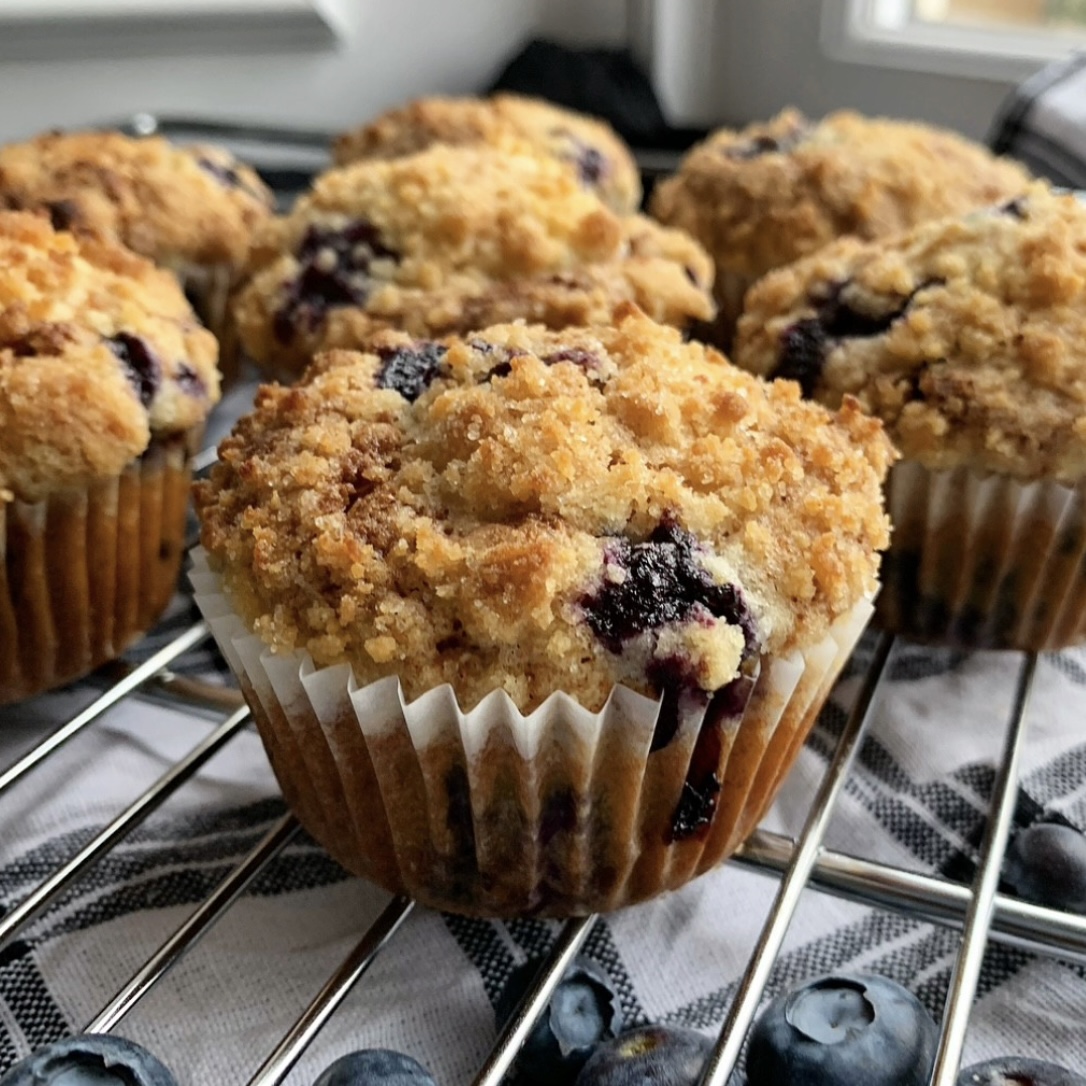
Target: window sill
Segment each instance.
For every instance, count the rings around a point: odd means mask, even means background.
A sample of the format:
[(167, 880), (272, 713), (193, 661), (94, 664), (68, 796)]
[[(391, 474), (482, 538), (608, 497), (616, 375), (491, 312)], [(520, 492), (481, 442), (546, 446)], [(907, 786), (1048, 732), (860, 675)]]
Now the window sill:
[(871, 13), (872, 0), (823, 0), (821, 36), (823, 50), (833, 59), (853, 63), (971, 78), (1016, 82), (1026, 78), (1048, 63), (1066, 56), (1077, 48), (1086, 48), (1086, 35), (1036, 30), (1003, 30), (913, 22), (899, 28), (881, 27)]
[(332, 48), (346, 37), (346, 27), (341, 8), (344, 0), (175, 0), (169, 3), (153, 0), (0, 0), (0, 60), (27, 61), (109, 58), (190, 53), (216, 54), (282, 50), (293, 52)]

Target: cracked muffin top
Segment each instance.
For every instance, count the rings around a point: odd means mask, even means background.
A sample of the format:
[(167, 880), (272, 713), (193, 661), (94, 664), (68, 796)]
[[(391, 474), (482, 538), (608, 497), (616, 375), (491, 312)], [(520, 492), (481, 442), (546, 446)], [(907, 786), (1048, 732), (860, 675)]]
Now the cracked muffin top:
[(948, 131), (905, 121), (865, 117), (849, 111), (834, 113), (815, 123), (790, 108), (767, 123), (755, 124), (740, 131), (719, 130), (687, 154), (678, 173), (655, 187), (651, 211), (660, 221), (686, 230), (706, 247), (716, 262), (717, 270), (751, 278), (798, 259), (845, 235), (870, 239), (895, 233), (927, 220), (964, 212), (1012, 196), (1027, 186), (1031, 177), (1021, 165), (995, 156), (981, 146)]
[(632, 300), (656, 320), (680, 326), (712, 317), (711, 261), (695, 242), (640, 215), (617, 216), (559, 163), (522, 144), (507, 148), (435, 146), (406, 158), (362, 162), (323, 174), (288, 216), (271, 221), (255, 241), (249, 279), (235, 301), (234, 314), (241, 340), (251, 357), (277, 374), (297, 376), (317, 350), (363, 345), (375, 330), (393, 327), (420, 337), (458, 333), (518, 319), (558, 327), (608, 322), (616, 304)]
[(236, 267), (245, 262), (253, 230), (270, 215), (272, 194), (254, 172), (221, 148), (210, 146), (179, 147), (160, 137), (133, 138), (117, 132), (51, 133), (24, 142), (0, 147), (0, 208), (46, 211), (57, 229), (97, 232), (164, 266), (176, 269), (189, 265), (225, 265)]
[(199, 326), (175, 278), (113, 242), (54, 230), (43, 216), (17, 212), (0, 212), (0, 500), (37, 500), (50, 492), (115, 476), (147, 449), (152, 437), (183, 432), (200, 423), (218, 398), (217, 345), (213, 335)]
[(437, 143), (457, 145), (484, 144), (499, 147), (511, 141), (526, 141), (571, 167), (581, 184), (595, 191), (607, 205), (620, 214), (636, 211), (641, 201), (640, 173), (628, 147), (606, 122), (540, 100), (511, 94), (500, 94), (487, 98), (423, 98), (387, 112), (362, 127), (340, 135), (333, 144), (334, 161), (341, 166), (363, 159), (387, 159), (412, 154)]
[(848, 401), (836, 414), (801, 400), (795, 385), (764, 383), (628, 306), (612, 327), (555, 331), (516, 323), (438, 342), (386, 331), (364, 352), (332, 351), (319, 356), (298, 386), (263, 386), (254, 409), (221, 445), (219, 464), (195, 492), (204, 545), (238, 614), (275, 650), (307, 649), (319, 666), (349, 661), (360, 683), (398, 675), (409, 700), (447, 681), (466, 709), (499, 688), (527, 713), (560, 688), (597, 711), (617, 681), (649, 695), (675, 688), (701, 699), (733, 682), (749, 657), (809, 646), (875, 586), (878, 553), (889, 537), (879, 487), (893, 453), (880, 425)]
[(1086, 206), (1037, 183), (1023, 195), (991, 209), (925, 225), (881, 243), (840, 242), (801, 262), (767, 276), (749, 291), (734, 352), (737, 363), (763, 376), (798, 380), (805, 394), (833, 407), (849, 395), (882, 420), (903, 455), (935, 470), (963, 465), (1026, 479), (1045, 477), (1074, 482), (1086, 472)]

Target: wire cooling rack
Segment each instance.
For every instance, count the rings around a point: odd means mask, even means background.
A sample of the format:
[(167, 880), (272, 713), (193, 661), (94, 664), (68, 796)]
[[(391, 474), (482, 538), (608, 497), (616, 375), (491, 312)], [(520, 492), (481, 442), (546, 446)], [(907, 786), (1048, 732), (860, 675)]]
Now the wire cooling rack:
[[(992, 941), (1086, 965), (1086, 918), (1027, 903), (998, 893), (999, 876), (1014, 813), (1025, 721), (1038, 659), (1025, 654), (1007, 713), (1006, 731), (974, 880), (968, 885), (827, 849), (822, 843), (856, 754), (873, 718), (896, 646), (894, 637), (884, 633), (877, 643), (844, 728), (801, 832), (794, 838), (759, 828), (730, 862), (779, 878), (779, 887), (702, 1076), (701, 1086), (724, 1086), (729, 1082), (800, 898), (808, 888), (962, 932), (943, 1012), (931, 1086), (953, 1086), (958, 1073), (969, 1017), (987, 944)], [(222, 718), (217, 727), (72, 856), (0, 917), (0, 952), (121, 840), (181, 788), (250, 724), (250, 714), (237, 691), (176, 674), (173, 668), (211, 639), (207, 624), (198, 621), (137, 666), (112, 665), (124, 674), (93, 701), (0, 774), (0, 797), (16, 787), (74, 737), (99, 722), (125, 698), (152, 697), (201, 716)], [(115, 1029), (133, 1009), (222, 918), (253, 881), (300, 832), (299, 823), (287, 813), (270, 830), (84, 1027), (86, 1032), (107, 1033)], [(314, 1038), (381, 953), (388, 949), (416, 905), (397, 896), (391, 900), (251, 1077), (248, 1086), (275, 1086), (283, 1081)], [(139, 114), (124, 126), (138, 134), (160, 131), (173, 137), (243, 142), (254, 161), (287, 197), (327, 160), (327, 138), (319, 134), (182, 120), (170, 122)], [(565, 922), (523, 1000), (473, 1079), (473, 1086), (499, 1086), (565, 971), (587, 939), (597, 918), (589, 916)], [(205, 467), (215, 456), (211, 451), (198, 458), (196, 468)]]

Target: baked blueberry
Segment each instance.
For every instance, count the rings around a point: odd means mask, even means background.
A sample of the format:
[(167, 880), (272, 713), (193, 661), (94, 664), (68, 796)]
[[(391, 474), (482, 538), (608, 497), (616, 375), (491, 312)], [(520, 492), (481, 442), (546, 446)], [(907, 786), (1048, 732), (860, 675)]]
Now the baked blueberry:
[(835, 975), (813, 980), (774, 1000), (759, 1017), (751, 1033), (747, 1058), (747, 1086), (857, 1086), (927, 1086), (938, 1039), (937, 1024), (913, 995), (890, 979), (871, 975)]
[(1005, 859), (1004, 878), (1018, 896), (1027, 901), (1086, 915), (1086, 836), (1073, 827), (1061, 824), (1040, 822), (1020, 831), (1012, 840)]
[(411, 1057), (395, 1051), (382, 1049), (372, 1049), (352, 1052), (334, 1061), (317, 1079), (313, 1086), (436, 1086), (434, 1079), (424, 1067)]
[(548, 366), (557, 364), (561, 362), (569, 362), (587, 371), (598, 369), (600, 362), (599, 358), (591, 351), (580, 348), (567, 348), (547, 355), (541, 360)]
[(120, 361), (130, 382), (144, 407), (149, 406), (161, 382), (161, 365), (147, 342), (140, 337), (122, 332), (106, 340), (110, 349)]
[(812, 397), (817, 386), (831, 343), (839, 339), (868, 338), (883, 334), (906, 313), (917, 293), (938, 283), (931, 281), (920, 284), (907, 295), (892, 302), (888, 308), (861, 309), (844, 297), (848, 283), (831, 283), (821, 296), (812, 299), (817, 308), (817, 316), (802, 319), (785, 329), (781, 337), (777, 364), (769, 375), (771, 379), (792, 379), (799, 383), (805, 397)]
[(338, 229), (313, 225), (309, 226), (296, 252), (300, 267), (297, 276), (288, 286), (284, 303), (274, 317), (274, 333), (281, 342), (290, 344), (300, 323), (312, 330), (323, 321), (328, 309), (337, 306), (363, 305), (368, 297), (372, 282), (369, 272), (372, 261), (381, 258), (395, 258), (396, 254), (383, 244), (376, 226), (360, 220)]
[[(601, 1042), (615, 1037), (621, 1029), (621, 1012), (617, 995), (608, 974), (591, 959), (581, 957), (574, 961), (553, 993), (548, 1007), (537, 1023), (517, 1058), (516, 1069), (518, 1082), (535, 1086), (560, 1086), (573, 1083), (582, 1066)], [(542, 959), (536, 958), (523, 963), (512, 973), (497, 1002), (495, 1016), (499, 1029), (506, 1024), (541, 967)]]
[(632, 1030), (600, 1046), (588, 1061), (576, 1080), (577, 1086), (696, 1086), (712, 1046), (710, 1040), (695, 1031), (661, 1025), (649, 1025)]
[(1086, 1086), (1086, 1077), (1054, 1063), (1017, 1056), (1003, 1056), (972, 1065), (961, 1071), (956, 1082), (956, 1086)]
[(677, 622), (710, 617), (720, 618), (742, 629), (749, 653), (757, 644), (753, 618), (737, 586), (716, 583), (698, 558), (699, 544), (693, 535), (674, 522), (665, 519), (644, 542), (634, 544), (619, 537), (608, 544), (605, 554), (606, 575), (599, 590), (582, 600), (586, 620), (596, 635), (613, 652), (620, 653), (624, 642), (644, 632)]
[(376, 381), (378, 387), (398, 391), (408, 402), (414, 402), (429, 386), (439, 373), (447, 349), (438, 343), (423, 341), (409, 347), (381, 348), (377, 352), (382, 361)]
[(0, 1081), (0, 1086), (47, 1086), (52, 1083), (62, 1086), (178, 1086), (175, 1077), (158, 1059), (144, 1048), (121, 1037), (85, 1034), (71, 1037), (46, 1045), (9, 1069)]

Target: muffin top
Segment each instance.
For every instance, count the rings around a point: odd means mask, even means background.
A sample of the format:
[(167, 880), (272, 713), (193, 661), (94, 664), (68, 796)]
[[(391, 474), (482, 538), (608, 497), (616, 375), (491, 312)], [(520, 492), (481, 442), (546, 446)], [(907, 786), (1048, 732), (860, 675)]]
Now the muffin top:
[(797, 379), (805, 394), (833, 406), (854, 395), (866, 410), (882, 419), (902, 455), (935, 470), (963, 465), (1026, 479), (1080, 480), (1086, 472), (1086, 207), (1073, 196), (1055, 194), (1039, 183), (1019, 197), (991, 209), (925, 225), (881, 242), (842, 241), (757, 283), (748, 294), (735, 349), (736, 363), (764, 376)]
[(273, 650), (307, 649), (319, 666), (349, 661), (360, 683), (396, 674), (409, 699), (448, 681), (465, 709), (500, 688), (526, 713), (561, 688), (595, 711), (617, 681), (654, 696), (665, 685), (702, 697), (729, 684), (754, 655), (809, 645), (875, 586), (878, 554), (889, 538), (879, 487), (893, 452), (880, 426), (849, 401), (835, 414), (800, 399), (795, 385), (763, 383), (628, 306), (612, 327), (556, 331), (514, 323), (437, 343), (387, 331), (365, 352), (332, 351), (319, 356), (298, 386), (263, 386), (254, 410), (221, 445), (219, 464), (196, 492), (204, 544), (235, 608)]
[(249, 279), (233, 309), (240, 337), (250, 356), (279, 374), (299, 374), (317, 349), (362, 346), (376, 329), (396, 327), (418, 337), (458, 333), (520, 318), (552, 327), (606, 322), (618, 302), (634, 301), (655, 319), (680, 326), (712, 316), (711, 261), (694, 241), (638, 215), (618, 217), (563, 166), (525, 143), (497, 150), (484, 146), (436, 146), (404, 158), (360, 162), (322, 175), (288, 216), (271, 221), (255, 240)]
[(151, 438), (182, 432), (200, 423), (218, 397), (217, 346), (214, 336), (199, 326), (174, 277), (113, 242), (54, 230), (43, 215), (0, 211), (0, 500), (38, 500), (47, 493), (117, 475), (147, 449)]
[(167, 267), (185, 264), (238, 266), (245, 261), (253, 229), (269, 215), (273, 203), (271, 193), (255, 173), (221, 148), (207, 146), (177, 147), (160, 137), (132, 138), (117, 132), (47, 133), (27, 142), (0, 147), (0, 208), (46, 211), (58, 229), (92, 231), (117, 239), (134, 251)]
[(837, 112), (813, 124), (795, 110), (786, 110), (768, 123), (752, 125), (740, 131), (720, 130), (689, 152), (677, 175), (660, 183), (653, 192), (652, 213), (663, 222), (686, 229), (712, 253), (718, 270), (751, 279), (810, 253), (841, 236), (880, 237), (938, 217), (961, 213), (1014, 195), (1028, 185), (1029, 175), (1018, 163), (996, 157), (981, 146), (949, 132), (924, 125)]
[(424, 98), (387, 112), (362, 127), (340, 135), (332, 145), (335, 163), (344, 165), (363, 159), (386, 159), (412, 154), (436, 143), (459, 145), (482, 144), (501, 146), (511, 141), (526, 141), (572, 167), (581, 184), (596, 191), (606, 204), (619, 213), (635, 212), (641, 201), (640, 172), (627, 146), (607, 123), (536, 99), (509, 94), (499, 94), (489, 98)]

